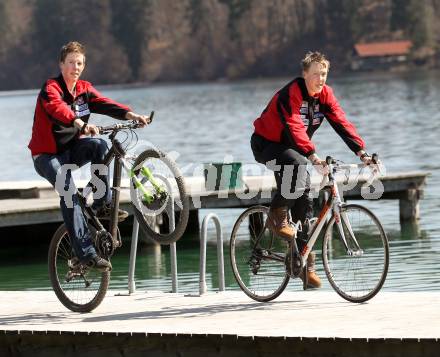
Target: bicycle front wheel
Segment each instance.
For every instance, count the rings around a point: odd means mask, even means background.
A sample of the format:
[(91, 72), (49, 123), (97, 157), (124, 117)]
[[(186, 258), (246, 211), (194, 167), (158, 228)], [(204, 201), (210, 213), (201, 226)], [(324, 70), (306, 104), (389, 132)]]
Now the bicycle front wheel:
[(135, 216), (139, 223), (140, 228), (146, 236), (161, 244), (168, 244), (176, 242), (184, 233), (187, 225), (189, 214), (189, 198), (186, 192), (185, 184), (183, 176), (174, 161), (169, 157), (160, 151), (155, 149), (148, 149), (140, 154), (136, 159), (134, 163), (133, 173), (137, 180), (137, 184), (133, 183), (131, 189), (131, 199), (133, 204)]
[(233, 228), (230, 240), (230, 260), (235, 278), (240, 287), (248, 296), (257, 301), (264, 302), (272, 300), (279, 296), (287, 286), (290, 277), (286, 274), (285, 258), (285, 254), (287, 250), (287, 244), (279, 238), (278, 239), (266, 225), (266, 221), (268, 212), (268, 208), (263, 206), (255, 206), (244, 211), (237, 220)]
[[(331, 285), (340, 296), (351, 302), (359, 303), (367, 301), (376, 295), (382, 287), (387, 275), (389, 263), (389, 251), (388, 240), (382, 225), (374, 214), (366, 208), (359, 205), (352, 204), (342, 206), (339, 225), (333, 217), (329, 222), (325, 232), (322, 250), (324, 268)], [(343, 235), (347, 244), (347, 248), (343, 241)]]
[(74, 252), (67, 230), (64, 224), (58, 228), (53, 237), (49, 247), (48, 260), (49, 276), (52, 287), (57, 297), (64, 306), (74, 312), (90, 312), (100, 304), (104, 298), (108, 288), (110, 276), (110, 272), (101, 272), (93, 268), (88, 267), (80, 263)]

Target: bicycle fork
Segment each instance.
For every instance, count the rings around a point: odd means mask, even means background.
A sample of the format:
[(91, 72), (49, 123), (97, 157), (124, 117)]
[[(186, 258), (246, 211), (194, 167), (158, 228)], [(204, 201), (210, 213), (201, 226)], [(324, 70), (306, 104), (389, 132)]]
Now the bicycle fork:
[(151, 204), (155, 199), (157, 197), (144, 187), (145, 180), (150, 182), (153, 187), (159, 195), (163, 194), (164, 190), (162, 186), (157, 182), (152, 173), (150, 169), (146, 167), (142, 167), (139, 171), (144, 177), (141, 181), (136, 175), (134, 168), (130, 169), (126, 163), (122, 161), (124, 167), (133, 183), (135, 189), (139, 189), (142, 194), (142, 201), (146, 202), (147, 204)]
[[(341, 239), (346, 249), (347, 255), (352, 256), (363, 256), (363, 251), (360, 246), (356, 239), (346, 212), (340, 211), (339, 214), (339, 219), (336, 221), (339, 233), (340, 233)], [(344, 230), (344, 224), (348, 232), (349, 237), (354, 244), (355, 250), (351, 249), (348, 244), (347, 241)]]
[[(336, 200), (334, 204), (333, 211), (333, 215), (343, 244), (346, 250), (347, 255), (352, 256), (362, 256), (363, 252), (358, 242), (357, 241), (348, 217), (347, 214), (343, 208), (343, 203), (340, 198), (337, 185), (335, 185), (333, 189), (333, 193)], [(348, 232), (349, 238), (354, 244), (355, 250), (351, 249), (347, 242), (347, 240), (344, 229), (344, 224)]]

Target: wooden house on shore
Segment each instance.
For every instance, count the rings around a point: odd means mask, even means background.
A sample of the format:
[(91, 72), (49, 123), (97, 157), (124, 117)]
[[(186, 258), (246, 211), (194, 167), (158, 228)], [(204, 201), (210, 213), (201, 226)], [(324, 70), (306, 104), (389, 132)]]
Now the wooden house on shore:
[(354, 45), (354, 55), (351, 64), (352, 70), (362, 70), (385, 69), (391, 69), (396, 67), (400, 67), (409, 63), (409, 55), (412, 45), (411, 41), (403, 40), (405, 41), (374, 42), (372, 43), (359, 43)]

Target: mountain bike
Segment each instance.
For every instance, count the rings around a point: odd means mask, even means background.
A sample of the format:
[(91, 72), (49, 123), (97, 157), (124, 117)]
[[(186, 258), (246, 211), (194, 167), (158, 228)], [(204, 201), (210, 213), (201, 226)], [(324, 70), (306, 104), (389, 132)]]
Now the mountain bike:
[[(109, 261), (116, 249), (122, 246), (122, 241), (118, 226), (118, 217), (122, 172), (124, 168), (130, 178), (130, 198), (134, 214), (144, 234), (161, 244), (169, 244), (175, 242), (183, 235), (188, 221), (189, 211), (189, 199), (186, 192), (184, 178), (174, 161), (158, 149), (150, 148), (135, 157), (127, 152), (136, 145), (138, 137), (135, 131), (141, 126), (136, 122), (128, 122), (99, 128), (100, 133), (108, 135), (112, 145), (104, 160), (104, 165), (108, 166), (114, 161), (110, 222), (107, 228), (103, 225), (87, 202), (87, 197), (93, 188), (91, 182), (80, 192), (76, 193), (92, 234), (92, 240), (98, 255)], [(55, 233), (50, 244), (48, 256), (49, 277), (55, 294), (63, 305), (74, 312), (90, 312), (103, 301), (109, 285), (110, 271), (103, 272), (81, 263), (74, 253), (69, 235), (63, 223)], [(125, 139), (121, 142), (116, 136), (125, 132)], [(159, 224), (171, 220), (175, 223), (170, 228), (170, 224)], [(150, 116), (151, 123), (154, 112)]]
[[(369, 209), (357, 204), (347, 204), (342, 201), (334, 175), (341, 170), (347, 174), (352, 168), (365, 169), (365, 164), (344, 164), (327, 156), (328, 171), (328, 183), (320, 186), (329, 195), (317, 217), (311, 221), (308, 228), (301, 226), (300, 221), (296, 225), (297, 230), (307, 229), (307, 242), (299, 252), (296, 238), (288, 242), (274, 235), (267, 223), (268, 208), (264, 206), (253, 206), (243, 212), (236, 221), (231, 234), (230, 243), (230, 259), (235, 279), (242, 290), (254, 300), (262, 302), (273, 300), (283, 292), (291, 278), (303, 277), (303, 288), (307, 289), (307, 258), (323, 231), (322, 256), (325, 273), (332, 288), (342, 297), (350, 302), (359, 303), (369, 300), (379, 292), (386, 279), (389, 263), (389, 248), (387, 236), (379, 220)], [(377, 154), (372, 157), (377, 164)]]

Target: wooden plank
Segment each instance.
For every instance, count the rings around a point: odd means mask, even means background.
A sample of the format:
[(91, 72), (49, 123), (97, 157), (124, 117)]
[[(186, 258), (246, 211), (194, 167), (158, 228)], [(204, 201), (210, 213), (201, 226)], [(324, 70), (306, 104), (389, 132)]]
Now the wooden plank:
[[(407, 339), (440, 339), (440, 292), (398, 292), (382, 291), (366, 304), (355, 304), (344, 300), (331, 290), (319, 291), (301, 291), (301, 284), (296, 280), (290, 282), (290, 288), (296, 291), (286, 291), (272, 303), (262, 303), (251, 300), (242, 291), (228, 291), (220, 293), (209, 293), (201, 296), (152, 292), (140, 292), (128, 296), (124, 290), (117, 296), (115, 291), (109, 291), (101, 305), (90, 314), (72, 313), (59, 302), (52, 291), (6, 291), (0, 292), (2, 308), (0, 315), (0, 331), (56, 331), (71, 334), (75, 332), (98, 333), (120, 333), (207, 334), (245, 336), (278, 337), (342, 338), (386, 339), (390, 338)], [(241, 323), (230, 323), (237, 320)]]
[[(246, 186), (240, 188), (217, 191), (206, 191), (203, 177), (186, 177), (187, 188), (190, 198), (192, 209), (207, 208), (223, 208), (248, 207), (257, 204), (269, 204), (275, 189), (275, 181), (273, 176), (254, 176), (242, 178)], [(36, 187), (40, 190), (40, 198), (18, 199), (10, 199), (0, 200), (0, 227), (6, 226), (22, 225), (62, 221), (59, 211), (59, 198), (47, 182), (30, 183), (13, 183), (12, 188), (17, 189), (22, 185), (23, 190)], [(401, 207), (404, 211), (403, 217), (407, 217), (418, 213), (418, 201), (422, 196), (426, 178), (429, 174), (425, 172), (390, 174), (381, 178), (384, 188), (383, 199), (398, 199), (402, 201)], [(366, 178), (360, 178), (356, 185), (350, 180), (348, 186), (343, 184), (344, 177), (338, 177), (338, 184), (341, 189), (350, 186), (354, 186), (343, 194), (345, 199), (362, 199), (361, 190), (362, 185), (366, 182)], [(121, 186), (126, 188), (121, 190), (121, 203), (123, 208), (130, 209), (129, 180), (125, 179)], [(312, 176), (312, 188), (317, 196), (320, 181), (320, 177)], [(417, 195), (408, 200), (408, 191), (417, 189)], [(86, 184), (85, 180), (79, 182), (78, 186), (82, 187)], [(7, 185), (3, 182), (0, 188), (6, 189)]]

